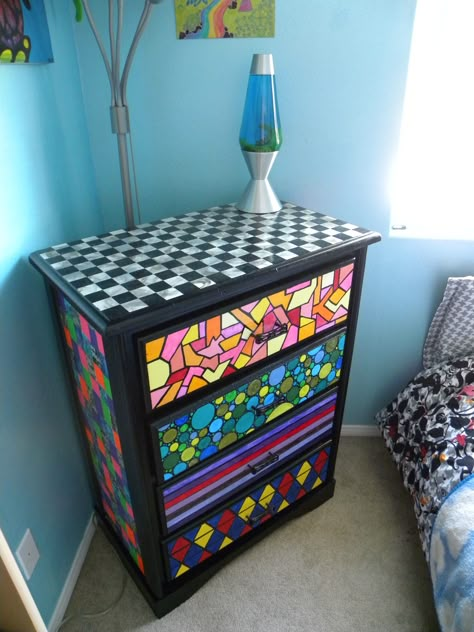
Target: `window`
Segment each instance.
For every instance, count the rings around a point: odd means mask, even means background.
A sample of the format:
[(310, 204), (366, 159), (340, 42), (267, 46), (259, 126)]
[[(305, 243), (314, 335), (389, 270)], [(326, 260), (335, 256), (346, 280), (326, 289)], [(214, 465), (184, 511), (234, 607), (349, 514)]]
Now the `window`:
[[(392, 191), (391, 236), (451, 239), (474, 239), (474, 0), (418, 0), (414, 26), (401, 131), (399, 150), (394, 170)], [(396, 229), (397, 225), (406, 226), (404, 230)]]

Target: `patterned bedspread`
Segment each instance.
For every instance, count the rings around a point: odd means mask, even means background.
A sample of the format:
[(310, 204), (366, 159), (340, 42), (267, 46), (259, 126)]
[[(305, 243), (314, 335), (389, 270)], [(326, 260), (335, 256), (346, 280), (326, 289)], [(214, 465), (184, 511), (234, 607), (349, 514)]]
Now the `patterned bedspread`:
[(437, 365), (418, 374), (387, 407), (377, 413), (376, 418), (386, 443), (399, 469), (405, 486), (412, 495), (424, 553), (429, 561), (430, 539), (434, 520), (444, 500), (455, 487), (474, 472), (474, 357), (470, 356)]

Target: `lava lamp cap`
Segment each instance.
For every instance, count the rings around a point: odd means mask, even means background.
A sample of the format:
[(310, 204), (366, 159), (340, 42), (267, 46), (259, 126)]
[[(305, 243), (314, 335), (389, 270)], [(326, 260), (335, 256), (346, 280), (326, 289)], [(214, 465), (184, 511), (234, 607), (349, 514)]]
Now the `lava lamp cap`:
[(253, 56), (251, 68), (250, 73), (252, 75), (275, 75), (274, 67), (273, 58), (272, 54), (254, 54)]

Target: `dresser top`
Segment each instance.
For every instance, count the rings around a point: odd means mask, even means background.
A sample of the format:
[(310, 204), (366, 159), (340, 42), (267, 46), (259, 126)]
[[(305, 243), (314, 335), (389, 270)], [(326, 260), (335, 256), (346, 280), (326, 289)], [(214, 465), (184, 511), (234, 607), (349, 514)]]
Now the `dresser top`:
[(239, 282), (264, 271), (279, 270), (287, 263), (339, 247), (344, 244), (361, 241), (366, 245), (381, 239), (378, 234), (350, 223), (286, 202), (282, 210), (274, 214), (257, 215), (241, 212), (231, 205), (220, 206), (143, 224), (130, 231), (123, 229), (62, 244), (34, 253), (30, 260), (53, 281), (60, 280), (80, 295), (93, 311), (100, 314), (106, 322), (112, 323), (218, 288), (235, 280)]

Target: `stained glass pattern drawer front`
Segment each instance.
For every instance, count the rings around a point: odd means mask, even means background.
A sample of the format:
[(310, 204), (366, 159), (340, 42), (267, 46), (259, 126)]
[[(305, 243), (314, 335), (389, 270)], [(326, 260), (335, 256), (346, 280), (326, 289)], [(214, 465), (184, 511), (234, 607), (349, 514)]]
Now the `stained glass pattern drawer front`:
[(256, 484), (260, 478), (267, 477), (274, 471), (300, 454), (330, 438), (336, 406), (337, 392), (333, 391), (280, 423), (272, 425), (266, 432), (260, 433), (252, 440), (236, 446), (234, 450), (228, 451), (219, 459), (178, 481), (162, 490), (166, 527), (171, 532), (196, 519), (238, 492), (246, 486)]
[(199, 522), (181, 534), (167, 541), (165, 545), (165, 551), (169, 564), (168, 573), (171, 581), (197, 566), (308, 494), (324, 483), (327, 476), (331, 446), (328, 445), (307, 458), (303, 459), (293, 466), (232, 504), (211, 516), (207, 520)]
[(254, 431), (321, 393), (327, 388), (336, 384), (340, 377), (346, 336), (345, 329), (325, 338), (282, 363), (275, 363), (256, 372), (252, 378), (231, 388), (210, 401), (183, 412), (180, 416), (164, 423), (160, 421), (152, 427), (156, 459), (158, 463), (158, 476), (166, 481), (185, 472)]
[(147, 381), (147, 405), (149, 409), (157, 408), (233, 374), (243, 368), (264, 360), (281, 351), (347, 320), (354, 267), (352, 262), (273, 293), (267, 294), (258, 299), (165, 335), (146, 338), (140, 345)]

